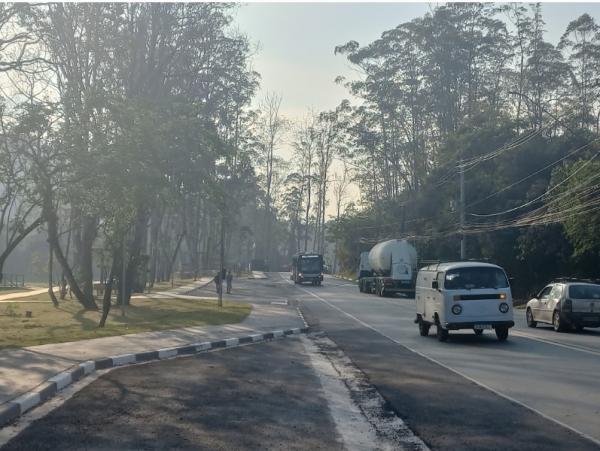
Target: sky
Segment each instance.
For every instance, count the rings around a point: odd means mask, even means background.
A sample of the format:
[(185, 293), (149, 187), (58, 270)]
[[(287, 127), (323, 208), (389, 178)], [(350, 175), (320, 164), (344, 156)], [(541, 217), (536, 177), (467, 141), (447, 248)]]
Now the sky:
[[(335, 84), (334, 80), (339, 74), (351, 78), (358, 76), (346, 61), (343, 55), (334, 55), (334, 47), (354, 39), (364, 46), (381, 36), (382, 32), (427, 13), (437, 3), (250, 3), (240, 5), (235, 15), (235, 22), (240, 31), (247, 34), (252, 43), (258, 46), (253, 65), (262, 76), (261, 89), (256, 98), (257, 103), (268, 92), (276, 92), (283, 97), (281, 112), (290, 119), (303, 118), (310, 107), (319, 111), (335, 108), (349, 94), (345, 88)], [(600, 3), (543, 3), (543, 14), (547, 30), (546, 39), (556, 44), (570, 21), (586, 12), (600, 22)]]
[[(281, 114), (292, 121), (304, 118), (310, 110), (321, 111), (334, 109), (345, 98), (352, 100), (347, 90), (333, 81), (340, 75), (350, 79), (359, 78), (359, 74), (351, 66), (343, 55), (334, 55), (334, 48), (351, 40), (365, 45), (379, 38), (383, 32), (425, 14), (438, 3), (250, 3), (240, 5), (235, 14), (234, 24), (257, 48), (253, 61), (253, 69), (261, 74), (261, 87), (254, 101), (257, 108), (266, 92), (273, 92), (282, 96)], [(543, 3), (543, 17), (546, 23), (546, 40), (556, 45), (569, 22), (587, 12), (600, 24), (600, 3)], [(348, 194), (350, 200), (357, 201), (359, 195), (357, 187), (352, 185)], [(284, 158), (292, 155), (288, 144), (284, 143), (279, 152)], [(334, 162), (333, 172), (339, 171), (342, 163)], [(333, 212), (330, 204), (327, 212), (330, 217)]]

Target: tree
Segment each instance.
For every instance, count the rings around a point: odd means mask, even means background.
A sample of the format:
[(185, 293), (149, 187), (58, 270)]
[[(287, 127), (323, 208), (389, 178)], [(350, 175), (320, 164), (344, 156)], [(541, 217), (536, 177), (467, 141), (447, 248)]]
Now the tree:
[(278, 147), (281, 143), (283, 136), (287, 126), (285, 121), (280, 115), (280, 109), (282, 100), (281, 96), (274, 94), (267, 94), (263, 101), (262, 108), (262, 114), (259, 119), (257, 134), (257, 145), (260, 158), (263, 165), (264, 189), (265, 193), (264, 208), (264, 246), (263, 255), (268, 264), (272, 258), (271, 234), (272, 224), (273, 186), (274, 178), (277, 176), (276, 171), (278, 159), (276, 152)]

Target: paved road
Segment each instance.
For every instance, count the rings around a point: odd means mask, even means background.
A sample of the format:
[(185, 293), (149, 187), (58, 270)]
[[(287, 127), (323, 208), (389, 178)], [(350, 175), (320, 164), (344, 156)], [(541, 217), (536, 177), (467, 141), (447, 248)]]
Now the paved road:
[(343, 445), (328, 411), (327, 402), (318, 391), (319, 381), (298, 338), (290, 338), (269, 343), (247, 346), (195, 356), (114, 370), (86, 387), (63, 405), (32, 425), (5, 446), (2, 450), (192, 450), (342, 450)]
[[(267, 280), (254, 280), (234, 285), (234, 294), (251, 297), (264, 304), (300, 306), (308, 322), (324, 331), (364, 373), (398, 415), (433, 449), (504, 450), (598, 450), (600, 441), (600, 334), (596, 332), (556, 334), (547, 327), (527, 329), (521, 312), (517, 312), (517, 325), (507, 343), (499, 343), (491, 331), (478, 338), (466, 332), (452, 334), (449, 343), (440, 343), (433, 337), (420, 337), (414, 322), (414, 300), (401, 298), (385, 298), (359, 293), (354, 284), (328, 278), (322, 287), (294, 286), (286, 273), (270, 273)], [(313, 375), (303, 369), (307, 364), (299, 357), (289, 364), (290, 372), (266, 377), (267, 391), (259, 391), (264, 377), (258, 375), (259, 367), (270, 372), (270, 359), (281, 360), (286, 352), (281, 349), (269, 349), (265, 354), (258, 345), (250, 354), (257, 364), (246, 385), (245, 369), (236, 366), (239, 358), (247, 364), (251, 361), (240, 356), (215, 364), (219, 371), (210, 375), (211, 365), (186, 364), (189, 360), (148, 365), (148, 372), (132, 369), (118, 370), (96, 388), (100, 380), (68, 402), (77, 402), (82, 412), (89, 401), (101, 405), (105, 395), (116, 407), (102, 415), (101, 408), (88, 419), (59, 408), (52, 423), (38, 422), (10, 446), (25, 449), (38, 434), (57, 435), (63, 441), (47, 443), (71, 443), (69, 436), (79, 431), (120, 447), (151, 446), (148, 438), (163, 430), (157, 420), (162, 418), (169, 427), (164, 427), (165, 446), (186, 448), (184, 437), (199, 443), (210, 439), (207, 424), (215, 431), (215, 447), (235, 449), (289, 449), (297, 443), (301, 434), (324, 444), (322, 449), (335, 449), (339, 442), (323, 403), (317, 400), (318, 408), (300, 413), (299, 431), (289, 430), (295, 423), (282, 420), (281, 429), (275, 432), (257, 427), (254, 441), (241, 435), (228, 436), (233, 424), (242, 424), (245, 420), (233, 406), (239, 399), (248, 406), (260, 406), (267, 393), (276, 393), (282, 404), (297, 403), (308, 394), (305, 390), (318, 384)], [(265, 421), (273, 421), (280, 413), (277, 400), (268, 399), (268, 404), (251, 412)], [(203, 398), (203, 391), (225, 386), (231, 396), (222, 398), (219, 407)], [(138, 442), (125, 442), (129, 438), (120, 432), (113, 438), (103, 431), (118, 430), (117, 425), (133, 425)], [(144, 399), (144, 393), (162, 383), (168, 387), (158, 398)], [(242, 396), (229, 385), (236, 380), (253, 396)], [(291, 378), (292, 384), (275, 384), (291, 376), (292, 368), (298, 368), (298, 378)], [(207, 404), (207, 416), (185, 411)], [(102, 448), (104, 441), (97, 441), (90, 448)], [(100, 427), (106, 420), (113, 429)], [(154, 419), (154, 414), (164, 408), (165, 412)]]
[[(522, 312), (517, 312), (517, 325), (507, 343), (498, 343), (492, 331), (479, 338), (468, 332), (454, 333), (448, 343), (440, 343), (433, 337), (420, 337), (413, 321), (415, 316), (414, 300), (403, 298), (382, 298), (358, 292), (357, 285), (329, 278), (322, 287), (293, 286), (289, 296), (298, 299), (309, 322), (318, 323), (373, 381), (378, 380), (390, 401), (401, 392), (404, 396), (397, 399), (398, 411), (427, 443), (439, 448), (495, 449), (501, 444), (503, 449), (600, 449), (600, 334), (595, 332), (555, 334), (549, 327), (526, 328)], [(539, 415), (493, 394), (491, 390), (538, 411)], [(570, 427), (598, 441), (593, 443), (569, 431)], [(564, 429), (544, 418), (541, 414), (564, 424)], [(287, 280), (288, 274), (280, 273), (281, 280)], [(397, 381), (390, 381), (395, 370)], [(490, 389), (483, 390), (472, 382)], [(452, 422), (449, 417), (461, 419)]]

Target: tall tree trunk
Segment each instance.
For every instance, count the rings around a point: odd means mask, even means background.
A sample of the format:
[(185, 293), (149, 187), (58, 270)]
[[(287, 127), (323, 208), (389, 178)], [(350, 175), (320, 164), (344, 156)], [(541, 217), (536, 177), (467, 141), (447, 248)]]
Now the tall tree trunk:
[(102, 315), (98, 327), (101, 328), (105, 327), (106, 320), (110, 311), (111, 307), (111, 299), (114, 282), (115, 272), (117, 268), (117, 264), (116, 263), (118, 260), (114, 254), (116, 250), (113, 250), (113, 255), (111, 267), (110, 272), (105, 284), (104, 288), (104, 292), (102, 306)]
[(93, 244), (95, 240), (97, 232), (97, 221), (96, 217), (89, 216), (85, 216), (82, 221), (82, 229), (80, 246), (79, 250), (79, 260), (80, 264), (79, 269), (79, 274), (82, 290), (87, 302), (94, 302), (93, 281)]
[(138, 281), (138, 273), (141, 262), (141, 248), (145, 234), (147, 219), (147, 212), (145, 208), (140, 207), (137, 214), (134, 232), (134, 238), (131, 244), (129, 256), (130, 255), (126, 273), (125, 294), (125, 305), (129, 305), (131, 293), (137, 288), (136, 285)]
[(61, 248), (58, 232), (58, 218), (53, 204), (52, 191), (51, 186), (44, 187), (43, 198), (43, 215), (47, 223), (48, 241), (54, 252), (56, 258), (64, 271), (72, 292), (84, 308), (91, 310), (97, 310), (97, 306), (93, 299), (87, 299), (82, 292), (64, 255)]
[(59, 304), (54, 292), (53, 273), (53, 262), (54, 258), (53, 253), (53, 249), (52, 245), (49, 245), (49, 249), (48, 272), (48, 293), (52, 302), (54, 306), (58, 308)]

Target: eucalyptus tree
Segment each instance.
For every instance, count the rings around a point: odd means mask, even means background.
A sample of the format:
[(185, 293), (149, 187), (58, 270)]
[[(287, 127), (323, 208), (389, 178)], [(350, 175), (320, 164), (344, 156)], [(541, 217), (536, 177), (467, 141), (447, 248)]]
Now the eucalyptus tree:
[(596, 74), (600, 68), (600, 27), (589, 14), (584, 14), (570, 22), (559, 43), (559, 49), (565, 52), (571, 65), (571, 76), (572, 92), (577, 100), (578, 126), (583, 127), (594, 125), (597, 133), (600, 129), (600, 109), (597, 115), (594, 110), (597, 106), (599, 91)]
[(286, 119), (282, 117), (280, 112), (282, 97), (275, 93), (267, 93), (262, 101), (259, 115), (257, 119), (255, 135), (257, 152), (261, 166), (262, 186), (264, 193), (264, 235), (262, 255), (266, 262), (270, 262), (272, 255), (272, 242), (270, 238), (273, 220), (273, 183), (278, 176), (277, 170), (281, 160), (277, 153), (281, 145), (288, 126)]

